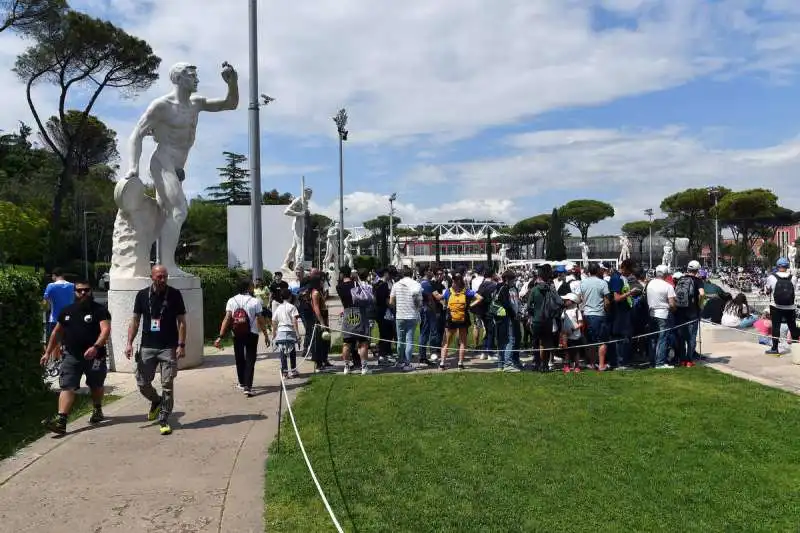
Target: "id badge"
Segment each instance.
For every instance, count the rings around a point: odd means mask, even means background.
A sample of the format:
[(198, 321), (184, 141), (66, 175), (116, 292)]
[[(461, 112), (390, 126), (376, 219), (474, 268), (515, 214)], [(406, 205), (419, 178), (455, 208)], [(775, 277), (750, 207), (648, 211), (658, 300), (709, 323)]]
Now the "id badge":
[(160, 332), (160, 319), (151, 319), (150, 327), (150, 331), (153, 332)]

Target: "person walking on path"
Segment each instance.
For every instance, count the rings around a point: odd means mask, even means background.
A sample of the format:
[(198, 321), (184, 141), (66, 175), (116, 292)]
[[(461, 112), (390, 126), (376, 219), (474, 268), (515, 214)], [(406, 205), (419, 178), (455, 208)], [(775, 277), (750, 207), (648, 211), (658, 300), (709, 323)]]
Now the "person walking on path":
[[(178, 359), (185, 357), (186, 311), (183, 299), (179, 290), (167, 285), (168, 273), (164, 265), (153, 265), (151, 272), (152, 286), (138, 291), (134, 304), (133, 315), (128, 332), (128, 340), (125, 353), (129, 360), (134, 353), (133, 344), (138, 333), (140, 323), (143, 318), (141, 344), (135, 355), (136, 367), (136, 381), (141, 394), (152, 403), (146, 418), (151, 421), (158, 419), (161, 435), (168, 435), (172, 433), (168, 420), (173, 408), (174, 400), (174, 383), (178, 370)], [(156, 370), (160, 365), (162, 393), (161, 397), (152, 386)]]
[(776, 264), (777, 268), (776, 272), (767, 278), (766, 287), (771, 296), (770, 311), (772, 330), (772, 347), (764, 353), (771, 355), (780, 355), (779, 348), (781, 324), (785, 322), (789, 329), (792, 339), (796, 341), (800, 338), (800, 330), (797, 325), (796, 294), (798, 282), (797, 278), (789, 272), (790, 261), (786, 258), (779, 258)]
[(280, 353), (281, 369), (282, 374), (289, 379), (298, 376), (296, 361), (296, 344), (299, 337), (299, 326), (300, 316), (297, 308), (291, 302), (291, 291), (287, 288), (283, 288), (281, 294), (282, 302), (278, 305), (272, 318), (272, 323), (274, 334), (274, 342)]
[(65, 280), (62, 270), (59, 268), (54, 268), (52, 272), (52, 282), (47, 285), (43, 297), (43, 303), (49, 310), (46, 331), (46, 339), (49, 339), (60, 315), (62, 310), (67, 306), (73, 303), (75, 296), (74, 292), (75, 288), (74, 284)]
[(249, 279), (242, 279), (238, 285), (238, 294), (232, 297), (227, 301), (223, 320), (220, 326), (219, 335), (214, 344), (217, 349), (221, 349), (221, 342), (230, 327), (233, 334), (235, 363), (237, 371), (238, 387), (249, 398), (252, 394), (252, 389), (259, 337), (259, 331), (263, 332), (266, 345), (270, 342), (265, 319), (262, 313), (262, 303), (260, 299), (253, 296), (254, 284)]
[[(44, 366), (51, 357), (63, 357), (60, 372), (59, 383), (61, 390), (58, 402), (58, 415), (42, 422), (46, 429), (57, 434), (65, 434), (67, 421), (83, 374), (91, 393), (94, 408), (89, 423), (96, 424), (103, 420), (102, 404), (104, 393), (104, 384), (107, 373), (106, 358), (106, 345), (110, 332), (110, 316), (106, 308), (94, 301), (90, 283), (81, 280), (75, 286), (76, 301), (63, 308), (60, 312), (41, 361)], [(60, 348), (62, 342), (64, 347), (62, 355)]]

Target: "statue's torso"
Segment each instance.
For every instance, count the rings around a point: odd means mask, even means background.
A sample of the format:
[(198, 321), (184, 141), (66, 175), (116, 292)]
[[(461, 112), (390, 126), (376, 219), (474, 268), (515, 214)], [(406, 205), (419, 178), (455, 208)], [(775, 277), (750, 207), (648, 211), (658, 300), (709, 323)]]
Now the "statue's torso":
[(159, 121), (153, 125), (152, 131), (155, 142), (160, 146), (164, 145), (172, 149), (187, 152), (193, 145), (196, 138), (196, 129), (199, 117), (200, 105), (198, 101), (193, 99), (187, 104), (180, 103), (168, 96), (161, 99), (159, 113)]

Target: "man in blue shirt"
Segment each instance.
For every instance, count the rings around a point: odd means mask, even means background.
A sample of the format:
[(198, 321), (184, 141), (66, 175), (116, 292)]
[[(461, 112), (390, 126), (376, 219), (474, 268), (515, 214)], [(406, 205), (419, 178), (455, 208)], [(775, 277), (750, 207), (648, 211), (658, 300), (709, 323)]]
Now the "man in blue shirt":
[(73, 303), (75, 297), (74, 288), (74, 284), (66, 281), (60, 268), (54, 268), (52, 272), (52, 282), (48, 284), (44, 292), (43, 299), (44, 303), (50, 310), (48, 317), (46, 332), (46, 338), (49, 339), (62, 310)]

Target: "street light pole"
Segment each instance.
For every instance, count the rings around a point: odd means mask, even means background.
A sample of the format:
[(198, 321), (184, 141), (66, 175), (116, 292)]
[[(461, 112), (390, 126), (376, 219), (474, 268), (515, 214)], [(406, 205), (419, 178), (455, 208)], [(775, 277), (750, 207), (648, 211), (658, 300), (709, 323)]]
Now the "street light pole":
[(260, 127), (258, 81), (258, 33), (257, 0), (250, 0), (249, 5), (249, 109), (249, 132), (250, 152), (249, 156), (250, 168), (249, 168), (251, 192), (251, 257), (252, 277), (254, 281), (262, 276), (263, 267), (261, 205), (260, 142)]
[(343, 256), (344, 248), (343, 222), (344, 214), (344, 209), (343, 196), (344, 192), (343, 181), (343, 142), (347, 141), (348, 135), (348, 131), (346, 128), (348, 117), (346, 110), (342, 107), (332, 119), (336, 123), (339, 140), (339, 190), (340, 194), (339, 203), (339, 213), (338, 256), (340, 261)]
[(393, 203), (396, 201), (397, 195), (396, 193), (392, 193), (392, 194), (389, 198), (390, 207), (389, 234), (390, 250), (393, 250), (394, 243), (393, 224), (393, 218), (394, 210)]
[(83, 247), (84, 269), (84, 281), (89, 281), (88, 268), (88, 245), (87, 222), (87, 215), (96, 213), (92, 211), (83, 210)]
[(719, 218), (717, 209), (720, 192), (719, 187), (709, 187), (708, 190), (709, 194), (711, 194), (714, 200), (715, 214), (714, 212), (715, 220), (715, 242), (714, 265), (715, 271), (718, 272), (720, 267), (719, 262)]
[(649, 269), (653, 269), (652, 241), (652, 224), (654, 211), (650, 207), (643, 212), (649, 217)]

